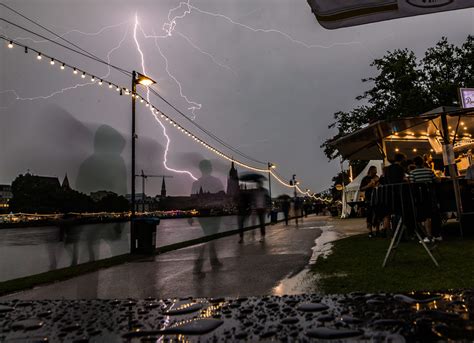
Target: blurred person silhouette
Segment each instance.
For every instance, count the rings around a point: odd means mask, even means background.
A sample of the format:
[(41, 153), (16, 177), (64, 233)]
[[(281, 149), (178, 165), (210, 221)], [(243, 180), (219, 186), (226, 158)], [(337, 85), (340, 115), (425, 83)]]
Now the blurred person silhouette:
[(259, 242), (264, 242), (265, 238), (265, 220), (267, 209), (271, 206), (271, 202), (268, 191), (263, 185), (263, 179), (258, 179), (257, 182), (257, 187), (252, 193), (252, 208), (255, 212), (258, 217), (261, 237)]
[(285, 225), (288, 226), (289, 218), (289, 213), (291, 205), (290, 197), (288, 196), (287, 196), (283, 198), (282, 203), (282, 210), (284, 215)]
[(107, 125), (101, 125), (96, 131), (94, 139), (94, 153), (81, 164), (76, 181), (76, 187), (80, 192), (88, 193), (103, 190), (111, 191), (121, 195), (125, 195), (127, 191), (127, 175), (125, 163), (121, 153), (125, 147), (126, 141), (118, 131)]
[[(201, 177), (193, 183), (191, 193), (194, 194), (215, 194), (224, 191), (224, 186), (220, 179), (211, 175), (213, 170), (211, 162), (208, 160), (200, 160), (199, 167), (201, 173)], [(211, 240), (209, 243), (200, 245), (198, 255), (195, 261), (194, 269), (193, 273), (199, 277), (204, 277), (205, 273), (202, 272), (206, 247), (209, 247), (209, 257), (212, 270), (216, 270), (222, 266), (222, 264), (219, 260), (217, 254), (214, 240)], [(219, 232), (221, 221), (221, 216), (211, 216), (211, 208), (205, 207), (200, 210), (201, 214), (198, 218), (198, 221), (202, 229), (205, 237)]]
[[(126, 146), (126, 141), (120, 133), (109, 125), (101, 125), (96, 131), (94, 138), (94, 152), (80, 166), (76, 182), (76, 188), (82, 192), (89, 193), (103, 190), (110, 191), (124, 196), (127, 192), (127, 174), (125, 162), (121, 154)], [(105, 236), (110, 239), (103, 239), (110, 247), (112, 252), (114, 248), (111, 240), (119, 240), (122, 236), (125, 226), (117, 222), (110, 231), (110, 226), (103, 226), (103, 230), (87, 230), (84, 234), (84, 238), (87, 243), (87, 249), (90, 261), (96, 260), (96, 253), (93, 247)], [(66, 237), (65, 242), (68, 243), (68, 239), (75, 230), (67, 226), (62, 229)], [(77, 261), (77, 242), (72, 242), (73, 246), (73, 266)]]
[(245, 220), (250, 217), (251, 213), (252, 195), (250, 190), (244, 189), (240, 189), (236, 196), (236, 200), (238, 216), (238, 225), (240, 240), (239, 238), (239, 243), (243, 243), (244, 234), (244, 230)]

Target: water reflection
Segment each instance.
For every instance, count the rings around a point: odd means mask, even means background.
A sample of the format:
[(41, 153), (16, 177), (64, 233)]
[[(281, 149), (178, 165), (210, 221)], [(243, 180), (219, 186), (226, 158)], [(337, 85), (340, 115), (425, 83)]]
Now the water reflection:
[[(78, 225), (68, 225), (4, 229), (0, 230), (0, 282), (79, 264), (128, 253), (130, 242), (129, 222), (109, 223)], [(237, 230), (237, 216), (226, 216), (225, 217), (187, 218), (162, 220), (157, 228), (157, 248), (197, 238), (218, 232)], [(222, 260), (217, 257), (216, 247), (203, 251), (198, 250), (195, 257), (202, 262), (207, 253), (213, 265), (218, 268)], [(256, 218), (250, 217), (245, 224), (247, 226), (256, 224)], [(253, 230), (247, 234), (249, 238), (254, 234)], [(195, 268), (199, 270), (199, 263)], [(196, 247), (201, 250), (201, 245)]]

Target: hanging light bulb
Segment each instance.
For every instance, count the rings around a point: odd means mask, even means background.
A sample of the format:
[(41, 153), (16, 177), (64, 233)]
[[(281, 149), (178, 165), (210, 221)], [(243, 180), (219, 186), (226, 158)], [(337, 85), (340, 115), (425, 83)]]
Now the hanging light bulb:
[(65, 64), (63, 63), (60, 67), (61, 70), (64, 70), (65, 68)]
[(37, 58), (39, 60), (43, 59), (42, 58), (42, 57), (41, 53), (38, 53)]
[(73, 69), (73, 74), (78, 74), (78, 72), (76, 68)]
[(108, 87), (111, 88), (109, 89), (113, 88), (112, 84), (110, 82)]
[(50, 64), (50, 65), (54, 65), (55, 63), (54, 59), (51, 59)]
[(91, 82), (95, 82), (95, 78), (93, 75), (91, 78)]
[(103, 81), (101, 80), (97, 83), (101, 86), (103, 83)]
[(11, 48), (9, 49), (13, 48), (13, 43), (11, 40), (8, 44), (8, 48)]
[(25, 46), (24, 49), (24, 53), (28, 53), (28, 47)]
[(117, 92), (120, 92), (121, 91), (120, 87), (117, 86), (116, 89)]
[(81, 78), (85, 78), (86, 76), (85, 72), (83, 72), (81, 76)]

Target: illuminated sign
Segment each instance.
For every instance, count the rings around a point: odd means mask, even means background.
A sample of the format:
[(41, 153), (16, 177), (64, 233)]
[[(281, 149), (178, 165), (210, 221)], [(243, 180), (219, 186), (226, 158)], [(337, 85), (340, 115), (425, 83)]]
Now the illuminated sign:
[(461, 107), (464, 108), (474, 108), (474, 88), (460, 88), (460, 93)]
[(472, 7), (474, 7), (474, 0), (307, 0), (318, 22), (326, 29), (335, 29), (401, 18), (427, 14), (445, 11), (457, 10)]

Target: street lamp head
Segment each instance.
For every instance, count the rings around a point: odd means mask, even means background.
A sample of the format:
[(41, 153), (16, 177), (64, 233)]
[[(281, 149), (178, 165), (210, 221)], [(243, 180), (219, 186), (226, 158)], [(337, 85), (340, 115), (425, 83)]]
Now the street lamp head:
[(137, 77), (136, 82), (140, 84), (145, 86), (149, 86), (156, 83), (154, 80), (140, 73), (137, 73)]

